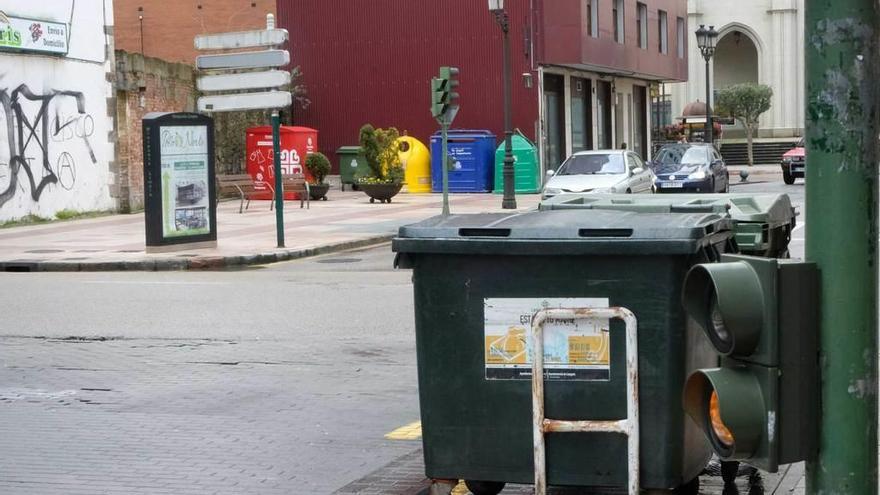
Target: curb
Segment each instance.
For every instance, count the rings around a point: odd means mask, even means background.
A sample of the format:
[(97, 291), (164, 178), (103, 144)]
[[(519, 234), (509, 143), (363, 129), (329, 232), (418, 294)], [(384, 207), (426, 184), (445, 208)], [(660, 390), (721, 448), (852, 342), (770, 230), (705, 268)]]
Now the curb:
[(352, 241), (347, 241), (310, 248), (242, 255), (220, 256), (200, 256), (187, 259), (151, 259), (127, 261), (109, 261), (77, 262), (22, 260), (0, 261), (0, 272), (74, 272), (78, 271), (93, 272), (124, 271), (171, 271), (196, 270), (207, 271), (255, 265), (262, 265), (310, 257), (377, 245), (390, 241), (397, 234), (385, 234)]

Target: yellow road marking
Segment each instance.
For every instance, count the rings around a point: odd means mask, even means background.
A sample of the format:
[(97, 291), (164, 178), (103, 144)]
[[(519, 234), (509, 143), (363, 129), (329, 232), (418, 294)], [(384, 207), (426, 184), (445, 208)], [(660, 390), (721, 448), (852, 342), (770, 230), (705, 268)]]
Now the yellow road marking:
[(422, 435), (421, 430), (421, 422), (417, 421), (396, 429), (384, 436), (384, 438), (391, 440), (420, 440)]

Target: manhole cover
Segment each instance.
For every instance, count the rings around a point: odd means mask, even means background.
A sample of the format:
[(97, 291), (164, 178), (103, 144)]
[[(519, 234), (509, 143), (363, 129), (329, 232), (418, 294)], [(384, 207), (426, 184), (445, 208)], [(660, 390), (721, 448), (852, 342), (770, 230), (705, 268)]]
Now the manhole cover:
[(190, 258), (198, 256), (197, 254), (179, 254), (176, 256), (181, 257)]
[(362, 259), (356, 258), (329, 258), (327, 259), (319, 260), (315, 261), (318, 263), (331, 264), (354, 263), (362, 261)]
[(119, 250), (115, 252), (122, 253), (140, 253), (144, 251), (142, 250)]
[(24, 251), (27, 253), (40, 254), (53, 253), (57, 253), (64, 252), (64, 250), (56, 249), (38, 249), (34, 250)]
[(77, 250), (73, 252), (80, 253), (94, 253), (101, 252), (104, 250), (85, 249), (80, 249), (82, 250)]

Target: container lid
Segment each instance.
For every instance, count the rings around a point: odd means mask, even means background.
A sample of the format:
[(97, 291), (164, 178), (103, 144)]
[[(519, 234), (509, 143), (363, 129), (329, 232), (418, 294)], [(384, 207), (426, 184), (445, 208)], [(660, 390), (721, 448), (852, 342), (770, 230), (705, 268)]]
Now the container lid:
[(709, 213), (728, 214), (736, 222), (765, 223), (772, 228), (790, 223), (797, 214), (787, 194), (740, 194), (666, 194), (627, 196), (601, 194), (561, 194), (542, 202), (538, 209), (543, 210), (581, 210), (586, 209), (662, 213)]
[(336, 151), (337, 154), (342, 153), (357, 153), (361, 151), (361, 150), (360, 146), (340, 146)]
[[(449, 129), (447, 133), (449, 137), (450, 136), (460, 137), (465, 136), (484, 138), (490, 137), (494, 139), (495, 135), (491, 131), (487, 130), (480, 130), (458, 129)], [(432, 140), (435, 137), (439, 138), (441, 135), (441, 131), (437, 130), (432, 136)]]
[(617, 255), (690, 254), (709, 244), (723, 242), (732, 237), (730, 220), (724, 215), (715, 213), (670, 214), (666, 213), (639, 213), (630, 211), (569, 209), (530, 212), (437, 216), (415, 224), (401, 227), (392, 247), (394, 251), (404, 253), (506, 254), (515, 255), (571, 255), (594, 254)]

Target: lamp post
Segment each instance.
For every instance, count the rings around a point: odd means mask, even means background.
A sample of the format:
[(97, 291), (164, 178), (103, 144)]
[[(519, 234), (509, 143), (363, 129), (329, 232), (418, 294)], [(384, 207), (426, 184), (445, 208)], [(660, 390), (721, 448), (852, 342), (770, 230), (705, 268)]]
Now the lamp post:
[(488, 9), (494, 16), (503, 33), (503, 73), (502, 77), (503, 85), (505, 145), (505, 151), (503, 163), (503, 192), (502, 209), (516, 209), (516, 204), (514, 182), (514, 159), (512, 153), (511, 104), (511, 89), (512, 83), (510, 79), (510, 51), (508, 34), (509, 30), (509, 16), (504, 7), (504, 0), (488, 0)]
[(714, 56), (716, 45), (716, 41), (719, 33), (711, 26), (707, 29), (704, 25), (700, 25), (699, 29), (696, 31), (697, 43), (706, 64), (706, 139), (709, 144), (713, 144), (713, 121), (711, 108), (710, 104), (711, 100), (710, 81), (710, 59)]

